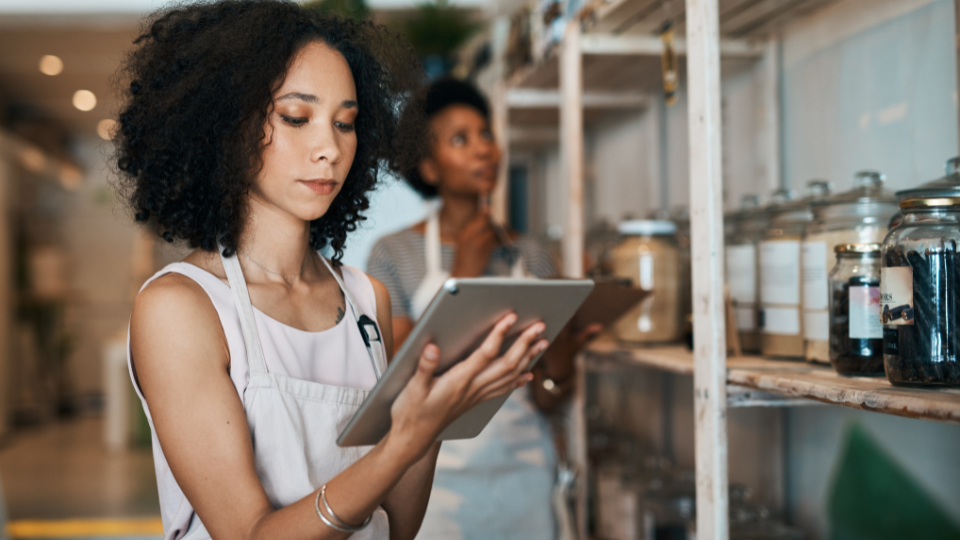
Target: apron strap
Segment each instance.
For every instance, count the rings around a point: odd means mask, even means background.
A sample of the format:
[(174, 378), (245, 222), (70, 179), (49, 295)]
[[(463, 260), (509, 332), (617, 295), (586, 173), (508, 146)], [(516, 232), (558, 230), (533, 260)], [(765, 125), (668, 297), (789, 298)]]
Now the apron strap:
[(427, 220), (425, 234), (425, 252), (426, 274), (442, 272), (441, 263), (441, 247), (439, 217), (439, 210), (431, 213)]
[(223, 248), (218, 242), (218, 249), (230, 286), (239, 315), (239, 319), (247, 355), (247, 360), (251, 373), (267, 373), (265, 361), (260, 341), (253, 310), (248, 291), (239, 261), (236, 254), (226, 258), (223, 254)]
[(337, 282), (351, 308), (372, 363), (378, 382), (387, 367), (381, 333), (376, 322), (361, 311), (340, 276), (324, 256), (319, 256)]

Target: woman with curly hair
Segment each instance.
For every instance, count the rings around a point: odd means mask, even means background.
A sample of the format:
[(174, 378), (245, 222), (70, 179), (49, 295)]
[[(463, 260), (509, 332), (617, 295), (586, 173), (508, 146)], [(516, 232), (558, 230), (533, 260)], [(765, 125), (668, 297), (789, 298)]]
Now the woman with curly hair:
[[(287, 1), (216, 1), (175, 7), (156, 16), (136, 42), (123, 73), (128, 88), (117, 139), (120, 176), (137, 221), (154, 224), (163, 239), (184, 241), (196, 250), (149, 279), (136, 299), (130, 325), (128, 357), (131, 375), (150, 421), (165, 538), (269, 539), (414, 538), (427, 504), (442, 429), (477, 403), (506, 393), (530, 380), (523, 366), (546, 347), (540, 323), (530, 326), (502, 357), (498, 351), (515, 315), (504, 316), (470, 358), (436, 377), (438, 350), (433, 344), (424, 348), (417, 372), (392, 407), (389, 434), (373, 448), (339, 448), (334, 441), (377, 380), (392, 342), (390, 297), (381, 283), (339, 263), (347, 233), (356, 227), (381, 168), (397, 160), (404, 139), (396, 119), (416, 74), (405, 49), (392, 42), (379, 26), (320, 15)], [(335, 253), (331, 262), (316, 253), (328, 245)]]

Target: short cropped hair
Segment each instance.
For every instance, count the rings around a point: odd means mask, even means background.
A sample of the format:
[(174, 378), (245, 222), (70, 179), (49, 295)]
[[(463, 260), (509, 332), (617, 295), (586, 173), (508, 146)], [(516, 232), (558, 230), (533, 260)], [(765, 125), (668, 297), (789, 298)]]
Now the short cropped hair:
[[(490, 118), (490, 109), (488, 101), (478, 89), (470, 83), (451, 78), (442, 78), (421, 91), (418, 107), (410, 109), (412, 122), (424, 116), (428, 121), (449, 107), (455, 105), (462, 105), (473, 108), (489, 122)], [(402, 176), (409, 185), (423, 197), (428, 199), (438, 197), (438, 192), (436, 187), (424, 181), (419, 172), (419, 163), (406, 169)]]

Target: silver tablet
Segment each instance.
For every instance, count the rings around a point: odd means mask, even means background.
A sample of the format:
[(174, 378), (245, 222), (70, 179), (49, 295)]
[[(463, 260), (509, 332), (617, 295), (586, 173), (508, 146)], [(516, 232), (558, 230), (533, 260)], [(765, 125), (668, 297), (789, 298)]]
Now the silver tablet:
[[(482, 342), (497, 321), (512, 310), (519, 317), (503, 344), (502, 352), (506, 351), (524, 329), (538, 321), (546, 323), (544, 338), (551, 342), (572, 317), (594, 287), (592, 280), (552, 280), (485, 278), (448, 279), (390, 364), (386, 372), (337, 439), (339, 446), (376, 445), (388, 432), (391, 425), (390, 409), (394, 401), (415, 373), (422, 350), (431, 341), (438, 346), (441, 356), (438, 373), (467, 358)], [(478, 405), (463, 415), (439, 435), (438, 440), (464, 439), (477, 436), (509, 396), (503, 396)], [(539, 357), (527, 367), (532, 367)]]

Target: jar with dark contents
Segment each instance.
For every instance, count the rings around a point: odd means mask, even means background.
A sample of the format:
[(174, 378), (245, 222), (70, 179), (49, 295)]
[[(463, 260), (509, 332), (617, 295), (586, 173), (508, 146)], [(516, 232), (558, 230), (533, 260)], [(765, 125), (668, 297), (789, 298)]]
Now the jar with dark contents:
[(883, 327), (880, 320), (880, 263), (881, 245), (874, 243), (861, 244), (841, 244), (834, 248), (837, 261), (829, 276), (830, 297), (829, 306), (830, 313), (829, 356), (831, 364), (838, 373), (845, 375), (883, 375)]
[(882, 249), (881, 292), (881, 319), (883, 323), (884, 363), (888, 379), (895, 385), (960, 386), (960, 251), (960, 197), (905, 199), (900, 204), (904, 219), (885, 239)]

